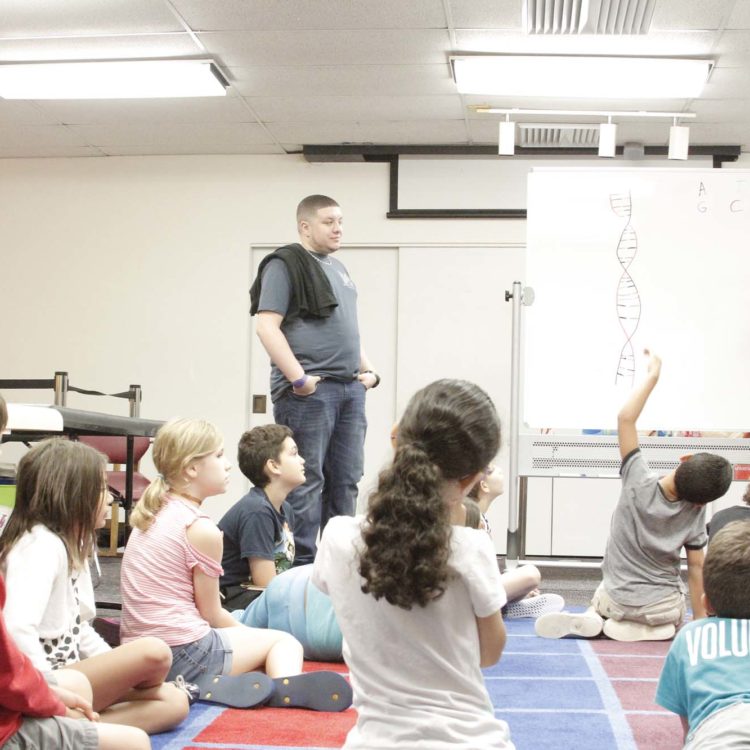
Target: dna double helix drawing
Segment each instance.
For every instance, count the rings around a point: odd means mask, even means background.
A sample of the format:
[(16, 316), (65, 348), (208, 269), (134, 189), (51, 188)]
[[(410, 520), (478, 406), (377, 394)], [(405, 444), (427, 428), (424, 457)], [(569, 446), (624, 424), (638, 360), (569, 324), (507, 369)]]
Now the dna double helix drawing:
[(627, 220), (618, 240), (616, 255), (622, 270), (617, 286), (616, 295), (616, 307), (618, 322), (625, 338), (617, 364), (615, 379), (615, 385), (627, 384), (633, 386), (635, 371), (635, 358), (632, 340), (640, 323), (641, 313), (641, 299), (636, 285), (629, 270), (638, 252), (638, 241), (636, 232), (632, 225), (632, 203), (630, 191), (629, 193), (610, 194), (610, 206), (615, 215)]

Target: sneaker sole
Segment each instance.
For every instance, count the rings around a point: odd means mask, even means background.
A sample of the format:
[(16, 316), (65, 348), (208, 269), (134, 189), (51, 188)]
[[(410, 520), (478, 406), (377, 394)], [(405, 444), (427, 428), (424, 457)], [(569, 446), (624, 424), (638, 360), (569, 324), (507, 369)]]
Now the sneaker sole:
[(657, 626), (649, 626), (644, 624), (632, 622), (625, 622), (613, 620), (607, 620), (604, 625), (603, 631), (606, 636), (614, 640), (622, 642), (653, 641), (669, 640), (674, 637), (676, 630), (674, 625), (668, 624)]
[(537, 596), (529, 597), (511, 602), (507, 606), (506, 619), (512, 619), (537, 618), (549, 613), (557, 613), (563, 610), (565, 603), (563, 597), (555, 594), (541, 594)]
[(574, 636), (586, 638), (594, 638), (602, 632), (602, 621), (595, 616), (560, 612), (546, 614), (535, 621), (535, 633), (543, 638), (558, 639), (568, 636)]

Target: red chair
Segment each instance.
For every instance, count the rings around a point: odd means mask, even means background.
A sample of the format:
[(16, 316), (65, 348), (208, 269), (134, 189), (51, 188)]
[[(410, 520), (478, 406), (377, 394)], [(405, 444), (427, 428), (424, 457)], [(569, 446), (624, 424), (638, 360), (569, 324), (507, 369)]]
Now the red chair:
[[(112, 468), (107, 470), (107, 481), (108, 487), (113, 496), (109, 526), (109, 546), (98, 551), (101, 556), (118, 556), (119, 522), (119, 509), (121, 505), (125, 507), (126, 521), (130, 508), (126, 502), (126, 484), (127, 438), (122, 436), (80, 436), (79, 441), (92, 447), (106, 455)], [(150, 446), (152, 440), (147, 437), (134, 437), (133, 442), (133, 458), (134, 462), (132, 498), (133, 503), (138, 501), (151, 481), (138, 471), (139, 462)]]

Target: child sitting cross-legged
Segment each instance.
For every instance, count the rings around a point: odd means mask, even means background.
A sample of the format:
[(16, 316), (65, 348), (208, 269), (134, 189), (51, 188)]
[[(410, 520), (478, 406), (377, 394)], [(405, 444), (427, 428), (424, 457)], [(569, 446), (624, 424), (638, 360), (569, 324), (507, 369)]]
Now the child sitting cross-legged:
[(704, 617), (702, 571), (706, 540), (705, 505), (725, 494), (731, 484), (733, 473), (731, 464), (724, 458), (710, 453), (700, 453), (684, 457), (676, 469), (660, 478), (651, 472), (640, 450), (636, 422), (660, 376), (661, 359), (650, 354), (647, 377), (634, 391), (618, 414), (618, 439), (621, 458), (622, 491), (613, 515), (602, 566), (602, 582), (594, 594), (591, 605), (585, 613), (550, 613), (539, 618), (535, 624), (537, 634), (551, 639), (571, 635), (594, 637), (602, 633), (618, 641), (670, 640), (683, 622), (686, 610), (684, 587), (680, 574), (680, 552), (685, 547), (688, 567), (688, 584), (694, 620)]
[[(133, 727), (99, 722), (91, 706), (92, 693), (91, 684), (83, 673), (70, 669), (59, 669), (55, 675), (50, 671), (41, 672), (17, 646), (6, 628), (3, 612), (6, 596), (5, 580), (0, 575), (0, 749), (5, 750), (20, 750), (24, 748), (81, 748), (85, 750), (146, 750), (152, 746), (144, 730)], [(0, 435), (5, 428), (8, 418), (6, 403), (0, 394)]]
[(704, 587), (703, 604), (710, 617), (685, 625), (672, 643), (659, 680), (656, 696), (656, 703), (680, 716), (685, 734), (685, 750), (730, 750), (750, 747), (750, 683), (748, 679), (750, 620), (750, 590), (747, 585), (750, 574), (750, 521), (733, 521), (711, 537), (703, 569)]
[(224, 608), (230, 611), (243, 609), (265, 589), (278, 573), (288, 570), (294, 562), (295, 550), (293, 533), (294, 523), (293, 511), (286, 498), (290, 491), (305, 482), (304, 459), (299, 454), (290, 429), (284, 425), (268, 424), (249, 430), (242, 435), (238, 447), (238, 464), (243, 473), (255, 486), (226, 512), (217, 525), (223, 534), (224, 546), (222, 561), (224, 572), (220, 580)]
[[(301, 673), (304, 652), (299, 642), (286, 632), (250, 628), (237, 622), (220, 604), (219, 579), (222, 572), (222, 533), (201, 507), (206, 498), (226, 492), (230, 466), (224, 456), (223, 440), (214, 426), (204, 420), (175, 419), (160, 428), (153, 444), (153, 460), (159, 475), (142, 496), (130, 518), (134, 528), (124, 554), (121, 572), (123, 609), (122, 634), (124, 643), (143, 635), (157, 635), (171, 647), (174, 658), (172, 671), (199, 686), (201, 699), (242, 708), (263, 704), (281, 707), (295, 706), (327, 711), (342, 711), (351, 704), (351, 687), (340, 674), (329, 672)], [(264, 667), (266, 674), (254, 671)]]
[(64, 688), (74, 671), (84, 675), (90, 686), (92, 707), (106, 722), (137, 727), (149, 733), (162, 732), (179, 724), (188, 715), (190, 696), (182, 679), (173, 685), (165, 682), (173, 660), (168, 646), (156, 638), (141, 638), (113, 649), (106, 644), (89, 623), (96, 612), (88, 558), (94, 547), (96, 529), (103, 527), (109, 500), (105, 477), (106, 457), (86, 444), (55, 437), (38, 443), (20, 459), (17, 472), (16, 504), (0, 539), (0, 572), (4, 573), (7, 592), (4, 615), (9, 634), (35, 667)]
[[(528, 564), (512, 569), (506, 569), (501, 575), (501, 581), (509, 601), (503, 609), (503, 614), (507, 619), (528, 618), (536, 618), (546, 613), (558, 612), (564, 608), (564, 598), (557, 594), (540, 593), (539, 588), (542, 575), (536, 566)], [(496, 464), (490, 464), (484, 471), (480, 479), (471, 489), (465, 502), (467, 509), (467, 524), (477, 528), (484, 528), (491, 534), (486, 514), (492, 502), (504, 492), (504, 477), (501, 467)], [(477, 514), (473, 513), (472, 502), (477, 508)], [(476, 522), (468, 520), (477, 518)]]

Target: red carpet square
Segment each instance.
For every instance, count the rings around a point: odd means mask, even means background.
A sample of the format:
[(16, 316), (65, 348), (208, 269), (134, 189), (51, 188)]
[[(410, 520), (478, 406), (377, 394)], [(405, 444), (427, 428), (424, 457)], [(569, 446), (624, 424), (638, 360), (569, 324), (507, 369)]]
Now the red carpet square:
[(195, 742), (228, 744), (286, 746), (306, 748), (311, 746), (337, 748), (343, 745), (346, 735), (356, 722), (356, 711), (352, 709), (339, 713), (318, 712), (301, 709), (272, 708), (244, 709), (228, 709), (194, 738)]
[(651, 711), (664, 710), (654, 702), (656, 690), (656, 682), (634, 681), (627, 681), (612, 681), (612, 685), (619, 700), (622, 706), (625, 711)]
[(680, 750), (683, 746), (683, 732), (680, 720), (674, 714), (658, 715), (637, 714), (626, 716), (629, 723), (638, 747), (642, 750)]
[(620, 657), (604, 656), (600, 655), (599, 660), (610, 679), (621, 678), (634, 678), (638, 679), (651, 678), (655, 679), (659, 677), (664, 660), (660, 657), (630, 658)]
[(600, 655), (614, 654), (625, 655), (654, 656), (666, 656), (672, 641), (657, 641), (623, 642), (606, 639), (589, 640), (589, 642), (593, 651)]

